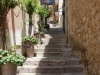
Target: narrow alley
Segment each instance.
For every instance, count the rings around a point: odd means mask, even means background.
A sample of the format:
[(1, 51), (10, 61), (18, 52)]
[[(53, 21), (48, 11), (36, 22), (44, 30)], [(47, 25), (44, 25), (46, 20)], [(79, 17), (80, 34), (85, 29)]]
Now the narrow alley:
[(66, 40), (66, 38), (64, 37), (66, 37), (61, 28), (57, 27), (53, 28), (51, 28), (49, 32), (49, 34), (45, 34), (45, 38), (42, 39), (43, 43), (44, 44), (40, 44), (35, 47), (35, 54), (34, 52), (35, 57), (29, 58), (27, 58), (23, 66), (22, 67), (18, 67), (18, 72), (17, 70), (18, 74), (16, 75), (85, 75), (83, 70), (84, 68), (82, 64), (80, 63), (80, 59), (77, 58), (72, 56), (72, 49), (67, 47)]

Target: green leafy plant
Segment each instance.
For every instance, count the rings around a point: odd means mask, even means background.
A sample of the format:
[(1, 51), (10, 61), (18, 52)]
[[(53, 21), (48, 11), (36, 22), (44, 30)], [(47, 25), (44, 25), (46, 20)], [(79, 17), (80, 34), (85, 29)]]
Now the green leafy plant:
[(40, 35), (44, 35), (46, 33), (42, 32), (39, 32)]
[(38, 39), (36, 37), (30, 36), (26, 36), (22, 38), (22, 42), (32, 42), (34, 44), (38, 44)]
[(8, 56), (9, 52), (6, 50), (2, 51), (4, 50), (0, 50), (0, 57)]
[(30, 14), (31, 15), (37, 11), (38, 1), (39, 0), (21, 0), (22, 5), (27, 14)]
[(12, 45), (14, 46), (9, 46), (8, 49), (9, 51), (16, 54), (16, 50), (18, 50), (18, 46), (16, 45)]
[(40, 17), (47, 17), (49, 13), (49, 11), (43, 6), (39, 6), (38, 9), (38, 13)]
[(12, 47), (11, 45), (11, 50), (17, 51), (16, 50), (18, 49), (17, 45), (13, 45)]
[(11, 64), (15, 64), (17, 66), (22, 66), (24, 62), (25, 58), (24, 60), (24, 57), (16, 54), (11, 53), (6, 50), (0, 50), (0, 65), (11, 63)]
[[(40, 20), (38, 25), (39, 27), (39, 32), (44, 32), (44, 28), (47, 23), (47, 18), (50, 13), (48, 9), (42, 5), (38, 7), (38, 15), (40, 16)], [(44, 20), (45, 20), (45, 21), (44, 22)]]
[(39, 32), (43, 32), (44, 30), (44, 28), (45, 26), (43, 22), (37, 25), (40, 27), (38, 28)]
[(20, 2), (20, 0), (0, 0), (0, 4), (4, 6), (5, 6), (10, 9), (11, 8), (15, 8)]
[(26, 11), (26, 12), (29, 16), (29, 25), (28, 34), (31, 35), (32, 29), (32, 24), (33, 26), (32, 19), (32, 15), (37, 12), (37, 9), (39, 1), (37, 0), (23, 0), (21, 1), (23, 6), (24, 11)]

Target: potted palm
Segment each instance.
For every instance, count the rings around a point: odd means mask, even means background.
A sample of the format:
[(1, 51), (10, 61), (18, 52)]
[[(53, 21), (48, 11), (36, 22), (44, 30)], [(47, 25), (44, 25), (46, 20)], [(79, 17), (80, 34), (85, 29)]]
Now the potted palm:
[(40, 36), (43, 38), (45, 38), (45, 33), (43, 32), (39, 32)]
[(37, 9), (39, 1), (37, 0), (22, 0), (23, 10), (28, 14), (29, 18), (29, 22), (28, 35), (31, 36), (32, 28), (33, 23), (32, 22), (32, 17), (37, 11)]
[(22, 38), (22, 55), (28, 57), (33, 57), (34, 55), (34, 45), (38, 43), (38, 39), (36, 37), (30, 36), (26, 36)]
[(45, 23), (45, 18), (49, 15), (49, 11), (43, 6), (42, 5), (38, 7), (38, 14), (40, 18), (40, 20), (38, 24), (39, 26), (39, 30), (40, 36), (42, 32), (43, 33), (42, 36), (44, 35), (44, 31)]
[(11, 53), (6, 50), (0, 50), (0, 62), (2, 73), (2, 75), (16, 75), (17, 66), (22, 66), (24, 62), (24, 57), (21, 56), (16, 54)]
[(22, 3), (24, 11), (28, 14), (29, 18), (29, 25), (28, 32), (28, 36), (23, 37), (22, 40), (22, 55), (30, 57), (33, 57), (34, 55), (34, 45), (38, 43), (38, 41), (36, 37), (35, 37), (31, 34), (32, 32), (32, 27), (33, 25), (32, 20), (32, 16), (36, 13), (39, 1), (38, 3), (38, 0), (22, 0)]

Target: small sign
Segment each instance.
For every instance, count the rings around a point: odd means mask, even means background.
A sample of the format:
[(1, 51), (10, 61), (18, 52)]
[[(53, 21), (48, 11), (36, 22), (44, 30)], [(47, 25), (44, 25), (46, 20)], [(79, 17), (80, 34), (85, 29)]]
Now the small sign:
[(41, 4), (51, 5), (54, 4), (55, 0), (41, 0)]

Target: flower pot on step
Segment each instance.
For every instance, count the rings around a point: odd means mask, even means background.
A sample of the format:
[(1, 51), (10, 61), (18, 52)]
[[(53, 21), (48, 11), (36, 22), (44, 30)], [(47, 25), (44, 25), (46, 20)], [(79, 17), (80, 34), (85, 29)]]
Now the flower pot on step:
[(34, 36), (26, 36), (22, 38), (22, 55), (28, 57), (33, 57), (34, 55), (34, 45), (38, 43), (38, 39)]
[(34, 34), (35, 37), (38, 38), (39, 38), (39, 33)]
[(34, 44), (31, 42), (23, 42), (22, 45), (22, 55), (26, 57), (34, 57)]
[(2, 74), (3, 75), (16, 75), (17, 66), (13, 64), (4, 64), (1, 66)]
[(44, 34), (40, 34), (41, 38), (45, 38)]
[(34, 48), (30, 49), (31, 48), (27, 49), (27, 57), (34, 57)]
[(2, 74), (0, 74), (1, 75), (16, 75), (16, 72), (17, 66), (22, 66), (25, 60), (24, 57), (17, 54), (12, 53), (7, 50), (0, 50), (0, 60), (1, 70)]

